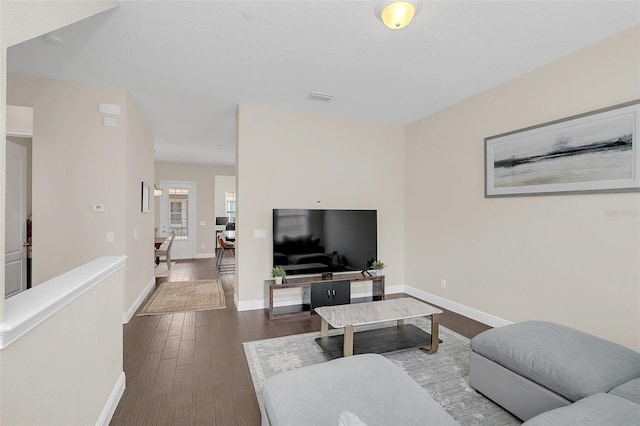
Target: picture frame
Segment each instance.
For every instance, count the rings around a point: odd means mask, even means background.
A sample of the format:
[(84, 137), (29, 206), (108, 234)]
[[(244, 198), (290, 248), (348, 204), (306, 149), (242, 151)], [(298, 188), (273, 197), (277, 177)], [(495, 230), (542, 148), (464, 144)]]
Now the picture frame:
[(629, 102), (485, 138), (485, 197), (525, 196), (615, 192), (640, 192), (640, 150), (638, 138), (640, 134), (640, 99)]
[(150, 211), (150, 201), (151, 193), (150, 186), (147, 182), (142, 182), (141, 185), (142, 190), (141, 193), (141, 212), (144, 213), (149, 213)]

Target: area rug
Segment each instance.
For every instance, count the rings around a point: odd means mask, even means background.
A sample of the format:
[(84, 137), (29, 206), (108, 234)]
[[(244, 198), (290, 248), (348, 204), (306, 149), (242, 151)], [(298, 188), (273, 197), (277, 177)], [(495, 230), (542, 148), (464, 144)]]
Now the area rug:
[(165, 282), (160, 285), (150, 297), (138, 315), (155, 315), (179, 312), (200, 311), (225, 308), (225, 298), (223, 288), (220, 280), (199, 280), (197, 281), (169, 282)]
[[(165, 278), (169, 276), (171, 271), (167, 268), (166, 262), (158, 264), (154, 269), (155, 278)], [(171, 269), (175, 266), (176, 262), (172, 262), (171, 265)]]
[[(469, 339), (441, 326), (440, 331), (441, 344), (437, 353), (428, 355), (418, 349), (412, 349), (390, 353), (383, 355), (405, 371), (433, 397), (442, 407), (462, 425), (518, 425), (522, 422), (488, 399), (469, 387), (468, 379), (469, 361)], [(243, 343), (244, 349), (260, 407), (262, 407), (261, 393), (265, 380), (272, 376), (281, 372), (319, 363), (326, 362), (328, 358), (314, 340), (320, 333), (316, 332)], [(405, 321), (430, 332), (430, 321), (425, 317)], [(378, 324), (377, 327), (396, 325), (392, 322), (388, 324)], [(339, 334), (341, 330), (331, 330), (329, 334)]]

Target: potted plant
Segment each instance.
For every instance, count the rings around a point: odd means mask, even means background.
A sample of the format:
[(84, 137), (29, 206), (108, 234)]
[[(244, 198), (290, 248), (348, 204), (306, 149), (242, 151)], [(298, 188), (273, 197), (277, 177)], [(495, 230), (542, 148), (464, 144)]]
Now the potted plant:
[(272, 268), (272, 275), (275, 279), (276, 284), (282, 284), (283, 280), (283, 279), (286, 275), (286, 272), (281, 267), (277, 266), (276, 266)]
[(371, 269), (375, 270), (376, 277), (382, 275), (382, 270), (383, 270), (385, 266), (383, 262), (380, 260), (374, 260), (371, 264)]

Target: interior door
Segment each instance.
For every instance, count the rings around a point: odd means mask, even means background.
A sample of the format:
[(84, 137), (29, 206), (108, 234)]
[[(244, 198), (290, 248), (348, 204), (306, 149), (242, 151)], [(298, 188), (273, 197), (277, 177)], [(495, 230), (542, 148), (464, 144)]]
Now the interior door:
[(196, 187), (195, 182), (161, 181), (160, 186), (163, 190), (163, 195), (160, 204), (160, 223), (159, 236), (169, 236), (173, 230), (176, 236), (171, 249), (171, 259), (191, 259), (195, 258), (195, 219), (196, 197)]
[(26, 186), (27, 172), (27, 152), (26, 148), (7, 140), (6, 153), (6, 173), (5, 258), (5, 297), (9, 297), (26, 289), (26, 273), (27, 269), (26, 252), (27, 190)]

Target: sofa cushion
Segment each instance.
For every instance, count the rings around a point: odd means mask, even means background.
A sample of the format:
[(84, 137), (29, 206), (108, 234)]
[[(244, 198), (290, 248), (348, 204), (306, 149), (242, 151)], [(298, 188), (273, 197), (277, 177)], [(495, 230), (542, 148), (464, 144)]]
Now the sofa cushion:
[(525, 422), (522, 426), (624, 426), (637, 425), (640, 420), (640, 405), (634, 403), (614, 395), (602, 393), (597, 393), (574, 403), (570, 406), (558, 408), (541, 414)]
[(630, 381), (614, 388), (609, 393), (626, 399), (636, 403), (640, 405), (640, 378)]
[(267, 423), (273, 426), (294, 425), (326, 425), (335, 426), (342, 411), (348, 411), (354, 414), (369, 426), (410, 425), (457, 425), (456, 421), (437, 404), (428, 393), (401, 369), (392, 362), (382, 356), (374, 354), (363, 354), (334, 360), (281, 373), (268, 379), (265, 383), (262, 395)]
[(630, 380), (640, 377), (640, 353), (614, 343), (562, 325), (539, 321), (528, 321), (488, 330), (474, 337), (470, 344), (473, 351), (556, 393), (573, 402), (590, 395), (601, 392), (606, 392)]

